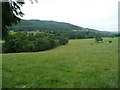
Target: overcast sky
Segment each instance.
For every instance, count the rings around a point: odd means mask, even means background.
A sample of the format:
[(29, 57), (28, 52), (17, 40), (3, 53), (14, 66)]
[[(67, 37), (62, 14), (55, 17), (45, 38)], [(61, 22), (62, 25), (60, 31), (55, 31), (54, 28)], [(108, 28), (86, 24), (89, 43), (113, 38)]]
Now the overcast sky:
[(65, 22), (80, 26), (87, 28), (98, 29), (96, 30), (107, 31), (117, 31), (118, 29), (118, 3), (120, 0), (38, 0), (38, 3), (37, 3), (33, 0), (34, 1), (33, 5), (29, 0), (25, 0), (25, 4), (23, 5), (22, 10), (24, 12), (25, 16), (24, 15), (23, 19), (33, 19), (46, 20), (50, 20), (62, 22)]

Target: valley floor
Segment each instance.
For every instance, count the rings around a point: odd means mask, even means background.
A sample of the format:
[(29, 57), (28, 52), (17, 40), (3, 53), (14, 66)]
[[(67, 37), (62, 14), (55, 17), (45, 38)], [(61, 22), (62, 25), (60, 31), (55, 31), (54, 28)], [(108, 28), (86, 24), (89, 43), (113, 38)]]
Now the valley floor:
[[(117, 88), (118, 86), (118, 39), (116, 38), (104, 38), (104, 42), (102, 43), (97, 44), (94, 39), (84, 39), (70, 40), (68, 44), (66, 45), (61, 46), (51, 50), (39, 52), (29, 53), (15, 53), (3, 54), (2, 57), (3, 57), (2, 62), (3, 68), (2, 66), (3, 71), (2, 75), (2, 82), (3, 88)], [(107, 41), (112, 40), (111, 44)]]

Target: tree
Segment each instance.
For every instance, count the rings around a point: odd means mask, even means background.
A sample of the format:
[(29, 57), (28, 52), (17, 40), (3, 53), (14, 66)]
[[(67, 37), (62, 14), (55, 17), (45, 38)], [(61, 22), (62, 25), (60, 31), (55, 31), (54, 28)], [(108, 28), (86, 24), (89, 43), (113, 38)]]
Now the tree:
[(22, 16), (24, 15), (21, 10), (20, 7), (25, 3), (23, 2), (25, 1), (21, 0), (21, 2), (15, 1), (7, 0), (7, 2), (2, 2), (2, 31), (3, 39), (7, 39), (8, 33), (8, 27), (12, 26), (12, 24), (17, 24), (20, 20), (19, 16), (23, 17)]
[[(6, 40), (9, 33), (8, 27), (12, 26), (12, 24), (16, 24), (20, 22), (21, 19), (18, 17), (22, 17), (24, 14), (21, 10), (21, 5), (22, 7), (24, 3), (25, 4), (24, 0), (16, 0), (14, 1), (10, 0), (6, 0), (6, 2), (1, 1), (3, 2), (0, 1), (1, 4), (2, 2), (2, 36), (4, 37), (1, 37), (5, 40)], [(30, 0), (31, 2), (32, 4), (33, 2), (34, 1)], [(35, 0), (36, 2), (38, 1), (36, 0)]]
[(100, 37), (102, 36), (98, 34), (95, 38), (95, 40), (98, 44), (100, 41), (103, 41), (102, 37)]

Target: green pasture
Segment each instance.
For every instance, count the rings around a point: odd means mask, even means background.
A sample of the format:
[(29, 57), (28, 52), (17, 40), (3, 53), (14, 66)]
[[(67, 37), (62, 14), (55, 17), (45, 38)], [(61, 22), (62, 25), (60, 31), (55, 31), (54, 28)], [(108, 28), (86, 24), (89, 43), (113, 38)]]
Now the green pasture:
[[(2, 66), (3, 71), (2, 75), (2, 82), (3, 88), (117, 88), (118, 86), (118, 39), (116, 38), (104, 38), (104, 42), (102, 43), (97, 44), (94, 39), (85, 39), (69, 40), (69, 44), (61, 46), (54, 49), (40, 52), (22, 53), (11, 53), (3, 54), (2, 57), (3, 57), (2, 62), (3, 68)], [(107, 41), (112, 40), (111, 44)]]

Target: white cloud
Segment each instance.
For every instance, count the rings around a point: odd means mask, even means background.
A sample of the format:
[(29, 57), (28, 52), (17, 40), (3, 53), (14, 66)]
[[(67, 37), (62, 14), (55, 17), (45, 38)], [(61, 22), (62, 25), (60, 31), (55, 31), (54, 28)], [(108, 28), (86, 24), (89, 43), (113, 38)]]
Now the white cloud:
[(22, 10), (25, 14), (24, 19), (33, 19), (48, 20), (52, 20), (57, 21), (66, 22), (81, 26), (85, 27), (98, 29), (101, 30), (117, 30), (118, 10), (117, 11), (118, 7), (118, 1), (120, 0), (38, 0), (38, 3), (31, 4), (31, 2), (27, 0), (26, 1), (26, 3), (22, 9)]

